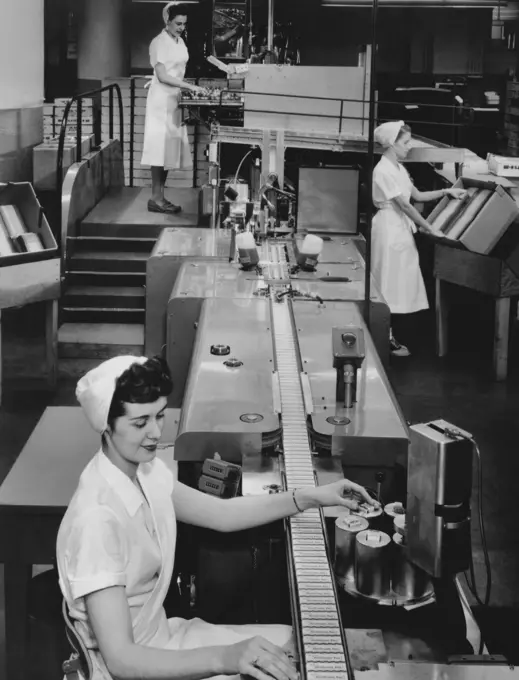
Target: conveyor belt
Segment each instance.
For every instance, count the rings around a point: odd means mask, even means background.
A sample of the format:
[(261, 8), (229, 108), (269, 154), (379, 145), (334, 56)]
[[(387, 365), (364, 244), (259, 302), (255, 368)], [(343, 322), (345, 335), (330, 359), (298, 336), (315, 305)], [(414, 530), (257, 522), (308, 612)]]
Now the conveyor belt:
[[(301, 658), (301, 671), (306, 680), (346, 680), (350, 677), (349, 666), (334, 585), (333, 575), (327, 553), (322, 515), (318, 509), (311, 509), (288, 520), (290, 565), (293, 595), (298, 600), (293, 602), (294, 625), (297, 629)], [(271, 295), (272, 324), (276, 364), (279, 380), (283, 431), (284, 469), (287, 490), (316, 486), (305, 411), (290, 303), (284, 297), (278, 302), (273, 289)], [(286, 275), (280, 262), (277, 279)], [(272, 253), (272, 260), (277, 260), (277, 256)]]

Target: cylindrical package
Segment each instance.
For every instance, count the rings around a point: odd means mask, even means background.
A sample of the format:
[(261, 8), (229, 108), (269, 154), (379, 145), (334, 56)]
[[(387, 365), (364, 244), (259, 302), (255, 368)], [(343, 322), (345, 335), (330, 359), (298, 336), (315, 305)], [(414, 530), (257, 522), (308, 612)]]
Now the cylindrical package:
[(0, 213), (7, 231), (8, 235), (11, 239), (14, 239), (27, 231), (18, 208), (14, 205), (0, 205)]
[(355, 582), (357, 591), (365, 595), (376, 598), (383, 598), (388, 596), (390, 592), (390, 561), (389, 548), (391, 541), (390, 537), (382, 531), (367, 530), (359, 533), (356, 538), (355, 563)]
[(335, 573), (339, 582), (349, 581), (353, 581), (354, 577), (355, 545), (356, 535), (361, 531), (367, 530), (369, 526), (367, 519), (349, 514), (340, 516), (335, 523), (335, 563), (334, 567)]
[(471, 198), (464, 211), (456, 221), (452, 224), (452, 228), (446, 232), (446, 236), (451, 239), (456, 240), (463, 234), (490, 197), (492, 193), (492, 191), (488, 189), (483, 189), (476, 192)]
[(452, 198), (446, 206), (436, 217), (432, 223), (433, 230), (443, 232), (447, 230), (452, 220), (454, 220), (459, 210), (460, 212), (464, 204), (461, 200)]
[(15, 252), (12, 241), (10, 239), (1, 214), (0, 215), (0, 257), (11, 255)]
[(252, 232), (246, 232), (236, 235), (236, 246), (238, 250), (239, 263), (246, 269), (252, 268), (258, 265), (259, 261), (259, 256)]

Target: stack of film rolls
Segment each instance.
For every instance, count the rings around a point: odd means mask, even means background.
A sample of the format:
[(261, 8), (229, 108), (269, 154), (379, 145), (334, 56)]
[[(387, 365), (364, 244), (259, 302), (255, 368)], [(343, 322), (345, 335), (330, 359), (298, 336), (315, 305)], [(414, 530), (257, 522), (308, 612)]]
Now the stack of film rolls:
[(383, 509), (361, 504), (358, 511), (340, 516), (335, 523), (335, 561), (334, 568), (338, 584), (347, 591), (353, 591), (374, 600), (401, 605), (418, 601), (432, 592), (432, 585), (427, 574), (406, 559), (406, 524), (405, 511), (401, 503), (390, 503)]
[(492, 195), (492, 191), (488, 189), (480, 189), (472, 187), (467, 190), (466, 195), (462, 200), (453, 198), (448, 200), (443, 208), (436, 216), (431, 224), (434, 231), (440, 232), (449, 239), (456, 240), (460, 238)]
[(17, 206), (13, 205), (0, 205), (0, 257), (17, 253), (40, 252), (44, 250), (44, 247), (39, 236), (32, 232), (28, 232), (25, 226), (23, 219)]

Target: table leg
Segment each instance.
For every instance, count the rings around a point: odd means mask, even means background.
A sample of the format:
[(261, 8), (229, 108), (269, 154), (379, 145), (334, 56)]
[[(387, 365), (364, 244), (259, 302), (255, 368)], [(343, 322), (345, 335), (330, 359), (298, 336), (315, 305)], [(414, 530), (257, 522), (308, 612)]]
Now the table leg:
[(439, 278), (435, 278), (435, 286), (436, 332), (436, 347), (438, 356), (442, 357), (447, 354), (448, 346), (448, 303), (445, 288), (445, 283)]
[(3, 377), (2, 373), (3, 365), (2, 340), (2, 311), (0, 308), (0, 407), (2, 403), (2, 383)]
[(6, 649), (6, 659), (7, 679), (12, 680), (25, 680), (27, 676), (28, 644), (29, 640), (28, 611), (28, 599), (29, 585), (32, 574), (32, 565), (20, 565), (18, 561), (5, 562), (4, 569), (5, 615)]
[(55, 390), (57, 386), (58, 364), (58, 300), (50, 300), (46, 302), (46, 354), (48, 378), (48, 382), (50, 390)]
[(500, 381), (505, 380), (507, 376), (510, 315), (511, 298), (497, 298), (495, 305), (495, 321), (494, 342), (493, 359), (495, 380)]

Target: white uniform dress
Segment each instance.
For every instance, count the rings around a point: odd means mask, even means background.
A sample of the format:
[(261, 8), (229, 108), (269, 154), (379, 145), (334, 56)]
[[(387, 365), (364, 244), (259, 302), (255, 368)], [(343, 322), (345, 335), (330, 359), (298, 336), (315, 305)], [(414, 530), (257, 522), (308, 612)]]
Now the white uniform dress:
[[(161, 83), (154, 72), (147, 98), (143, 150), (141, 165), (163, 167), (167, 169), (192, 169), (192, 158), (186, 126), (181, 123), (181, 111), (178, 105), (180, 89)], [(150, 61), (153, 68), (159, 63), (164, 64), (168, 75), (183, 80), (189, 56), (187, 48), (182, 38), (175, 39), (164, 29), (150, 44)]]
[(148, 503), (130, 479), (99, 451), (83, 471), (78, 486), (60, 526), (57, 542), (57, 558), (60, 586), (76, 629), (89, 651), (94, 670), (92, 680), (111, 680), (88, 619), (84, 597), (90, 593), (113, 586), (124, 586), (132, 620), (134, 641), (140, 645), (173, 650), (232, 644), (260, 634), (279, 646), (289, 643), (293, 634), (289, 626), (216, 626), (197, 619), (167, 618), (163, 606), (173, 573), (176, 538), (176, 522), (173, 500), (174, 476), (160, 459), (139, 466), (137, 476)]
[(381, 292), (389, 306), (391, 313), (399, 314), (412, 313), (429, 308), (424, 282), (419, 265), (419, 258), (413, 234), (417, 231), (413, 221), (401, 211), (392, 199), (401, 195), (406, 201), (410, 199), (413, 183), (405, 167), (400, 164), (396, 166), (384, 155), (374, 169), (373, 176), (373, 202), (378, 211), (372, 221), (372, 270)]

